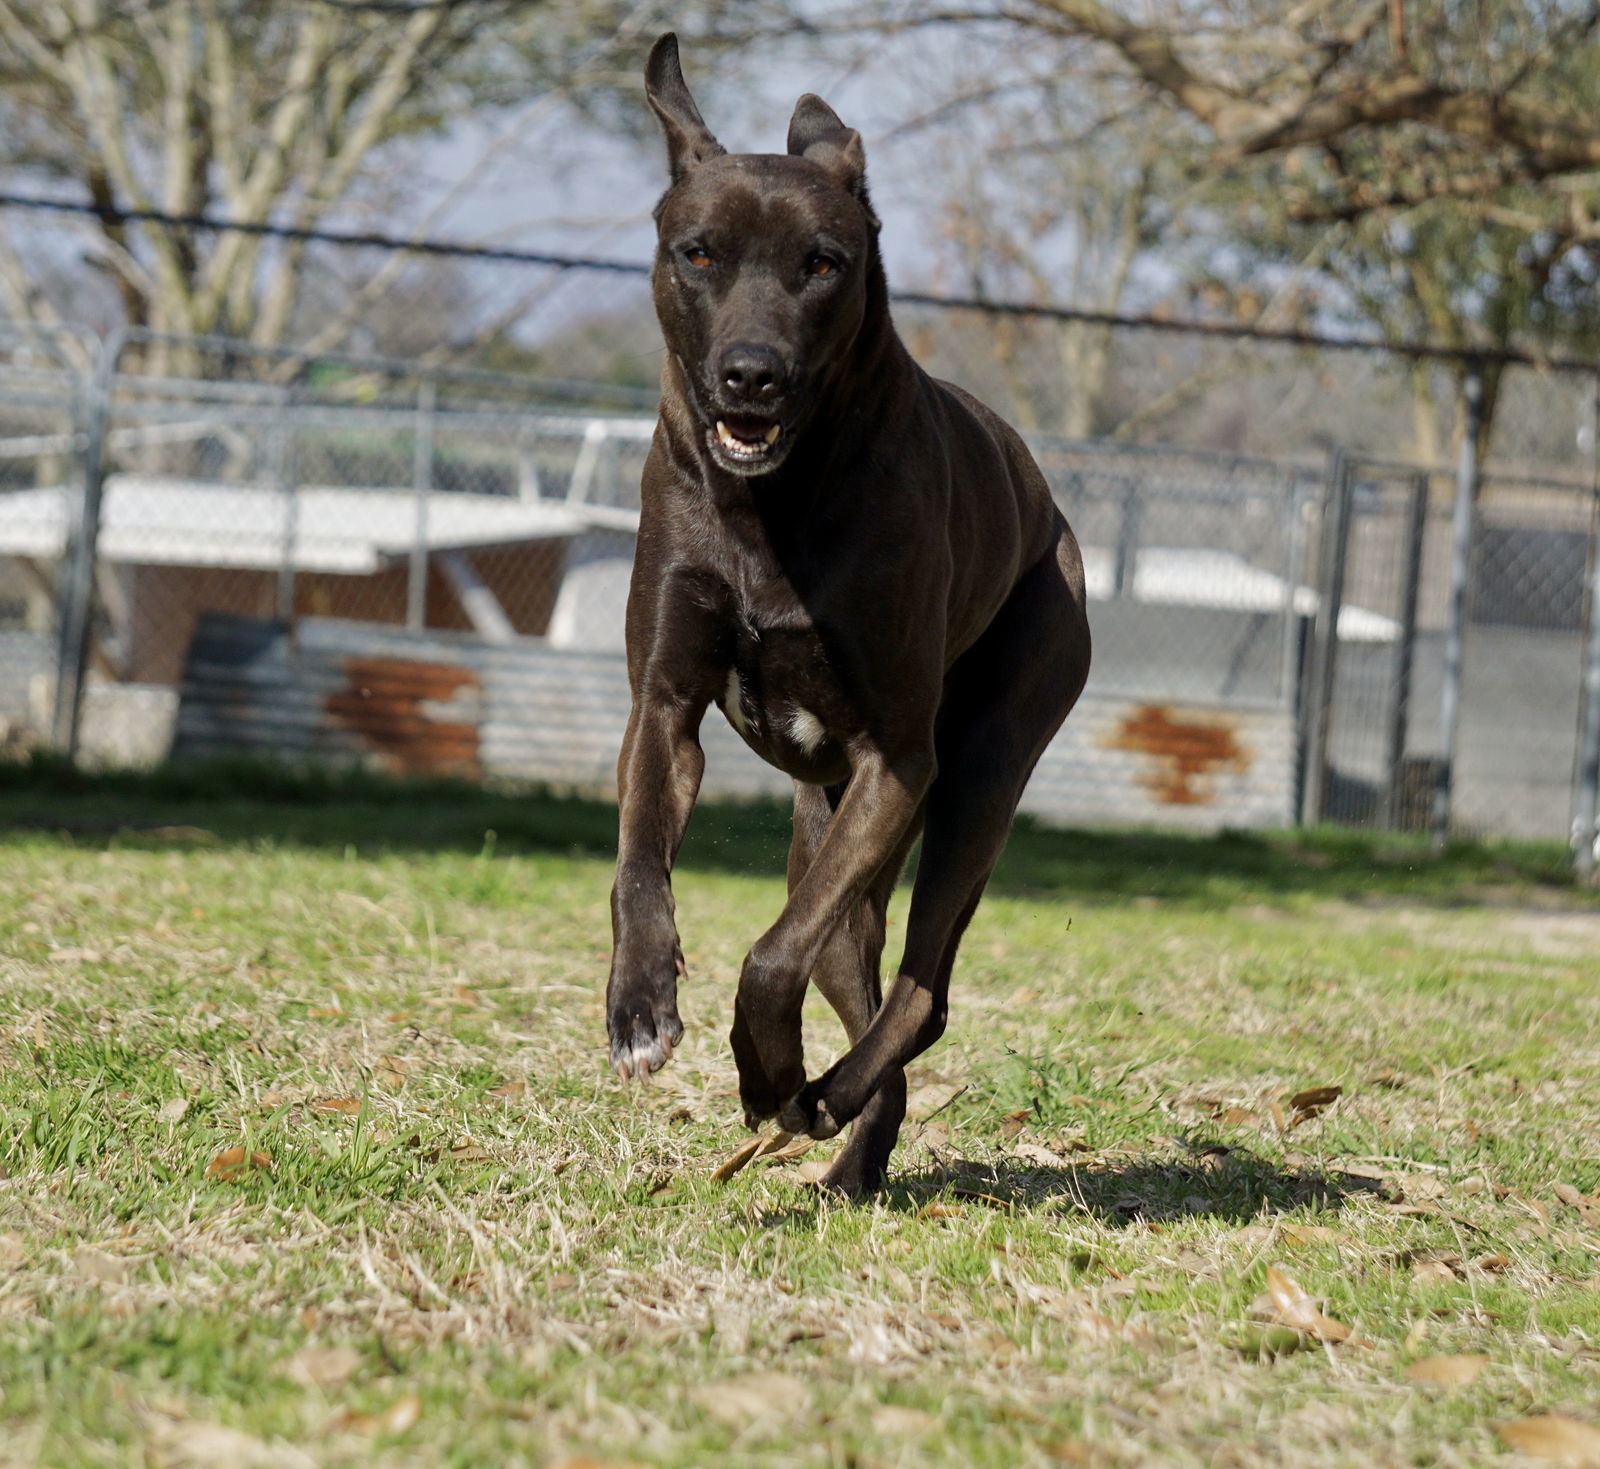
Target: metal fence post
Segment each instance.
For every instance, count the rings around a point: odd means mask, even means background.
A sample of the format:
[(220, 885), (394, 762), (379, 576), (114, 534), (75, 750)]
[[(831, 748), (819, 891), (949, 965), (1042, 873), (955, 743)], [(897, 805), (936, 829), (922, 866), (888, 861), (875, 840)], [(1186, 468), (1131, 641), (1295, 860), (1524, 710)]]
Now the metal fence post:
[(1600, 843), (1600, 375), (1591, 386), (1590, 413), (1591, 500), (1584, 666), (1575, 806), (1571, 838), (1575, 865), (1582, 882), (1595, 882)]
[(85, 388), (85, 418), (82, 462), (83, 478), (80, 500), (70, 522), (59, 595), (57, 673), (51, 735), (53, 748), (70, 762), (77, 759), (85, 684), (93, 633), (96, 573), (105, 476), (105, 452), (114, 374), (125, 342), (119, 332), (105, 342)]
[(1458, 750), (1467, 594), (1470, 576), (1474, 515), (1479, 483), (1478, 438), (1481, 426), (1483, 399), (1483, 361), (1474, 359), (1468, 366), (1463, 386), (1464, 420), (1458, 465), (1452, 527), (1452, 550), (1440, 701), (1441, 753), (1436, 775), (1432, 816), (1432, 848), (1438, 854), (1447, 846), (1451, 827), (1455, 766)]
[(415, 495), (415, 520), (413, 544), (409, 560), (407, 595), (407, 627), (415, 632), (425, 628), (428, 567), (428, 516), (431, 487), (437, 385), (433, 378), (419, 381), (414, 436), (413, 484)]
[(1403, 801), (1403, 766), (1406, 747), (1423, 551), (1426, 529), (1430, 476), (1423, 470), (1411, 477), (1405, 533), (1405, 560), (1401, 592), (1400, 629), (1395, 674), (1395, 691), (1385, 756), (1388, 775), (1383, 797), (1382, 817), (1385, 828), (1394, 829), (1399, 823)]
[(1114, 566), (1112, 596), (1119, 599), (1134, 596), (1137, 573), (1137, 561), (1142, 505), (1139, 481), (1129, 478), (1123, 484)]
[(283, 526), (276, 600), (277, 618), (286, 624), (293, 623), (296, 595), (299, 506), (297, 476), (295, 472), (290, 412), (292, 388), (285, 385), (278, 394), (277, 415), (270, 429), (270, 461), (273, 483), (283, 498)]
[(1344, 450), (1335, 450), (1330, 457), (1319, 547), (1318, 602), (1302, 710), (1302, 777), (1300, 823), (1313, 825), (1327, 814), (1328, 741), (1337, 666), (1339, 617), (1341, 612), (1347, 561), (1353, 476)]

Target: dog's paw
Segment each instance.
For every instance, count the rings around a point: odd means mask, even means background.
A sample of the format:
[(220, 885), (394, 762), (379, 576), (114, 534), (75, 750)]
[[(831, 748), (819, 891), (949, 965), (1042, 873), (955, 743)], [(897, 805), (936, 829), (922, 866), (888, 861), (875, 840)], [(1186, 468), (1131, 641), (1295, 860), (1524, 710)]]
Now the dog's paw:
[(769, 1074), (741, 1007), (736, 1006), (730, 1041), (738, 1073), (740, 1097), (746, 1125), (753, 1130), (778, 1115), (785, 1099), (799, 1091), (806, 1084), (803, 1060), (798, 1056), (775, 1077)]
[(809, 1136), (817, 1140), (826, 1140), (836, 1136), (844, 1124), (831, 1115), (826, 1100), (820, 1096), (817, 1086), (804, 1087), (778, 1110), (777, 1114), (780, 1128), (791, 1133)]
[(664, 1067), (672, 1058), (675, 1048), (682, 1040), (684, 1028), (674, 1005), (669, 1002), (636, 1004), (617, 1009), (609, 1016), (610, 1058), (613, 1069), (622, 1080), (646, 1077)]
[[(765, 1123), (779, 1116), (784, 1106), (781, 1092), (768, 1081), (764, 1072), (757, 1069), (750, 1071), (740, 1067), (740, 1097), (745, 1124), (750, 1130), (758, 1130)], [(798, 1078), (799, 1083), (804, 1081), (803, 1071)]]

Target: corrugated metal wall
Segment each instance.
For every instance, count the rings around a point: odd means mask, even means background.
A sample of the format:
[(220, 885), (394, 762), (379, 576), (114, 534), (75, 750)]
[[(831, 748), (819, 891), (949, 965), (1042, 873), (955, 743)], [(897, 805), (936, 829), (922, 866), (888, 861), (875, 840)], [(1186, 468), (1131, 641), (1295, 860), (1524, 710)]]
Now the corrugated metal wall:
[[(498, 645), (455, 634), (411, 635), (386, 626), (309, 618), (292, 625), (216, 615), (203, 618), (189, 652), (174, 746), (177, 757), (252, 752), (287, 758), (361, 763), (397, 772), (498, 777), (608, 793), (630, 701), (624, 662), (620, 655), (556, 649), (532, 641)], [(1288, 711), (1269, 704), (1156, 701), (1092, 686), (1043, 758), (1023, 802), (1023, 810), (1060, 823), (1157, 825), (1202, 829), (1288, 825), (1292, 816), (1295, 739)], [(714, 710), (704, 723), (705, 794), (738, 797), (787, 794), (790, 781), (754, 756)]]

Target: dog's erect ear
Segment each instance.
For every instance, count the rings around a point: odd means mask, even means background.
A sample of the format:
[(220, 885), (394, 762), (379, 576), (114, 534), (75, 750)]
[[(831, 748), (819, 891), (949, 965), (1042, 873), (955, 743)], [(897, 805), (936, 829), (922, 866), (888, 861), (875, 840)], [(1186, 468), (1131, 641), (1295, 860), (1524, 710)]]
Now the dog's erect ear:
[(787, 150), (790, 155), (808, 158), (834, 174), (861, 202), (874, 226), (878, 223), (868, 199), (865, 184), (865, 154), (859, 132), (846, 126), (823, 99), (809, 92), (799, 99), (789, 125)]
[(659, 37), (650, 51), (645, 67), (645, 86), (647, 99), (661, 122), (667, 139), (671, 179), (676, 185), (693, 166), (727, 152), (707, 128), (683, 78), (676, 34), (669, 32)]

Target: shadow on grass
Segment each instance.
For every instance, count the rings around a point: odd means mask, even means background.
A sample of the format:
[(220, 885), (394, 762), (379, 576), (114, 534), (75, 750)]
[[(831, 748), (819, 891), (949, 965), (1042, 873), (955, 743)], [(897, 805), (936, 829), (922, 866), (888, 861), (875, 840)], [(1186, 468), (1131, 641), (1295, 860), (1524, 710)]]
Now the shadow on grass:
[[(558, 853), (606, 858), (615, 852), (616, 808), (606, 801), (536, 791), (504, 792), (458, 781), (390, 778), (358, 771), (299, 770), (267, 761), (226, 761), (167, 766), (149, 773), (83, 774), (46, 759), (0, 765), (0, 833), (57, 833), (80, 844), (174, 848), (274, 844), (362, 852)], [(1422, 838), (1335, 829), (1198, 836), (1147, 831), (1050, 830), (1020, 819), (990, 890), (1023, 897), (1233, 903), (1301, 896), (1451, 904), (1574, 887), (1564, 852), (1557, 844), (1459, 844), (1440, 858), (1431, 857)], [(705, 802), (697, 809), (680, 857), (682, 868), (781, 877), (790, 827), (786, 802)]]
[(1313, 1168), (1284, 1167), (1237, 1149), (1196, 1161), (1131, 1158), (1123, 1163), (1099, 1162), (1072, 1167), (958, 1161), (892, 1180), (888, 1197), (893, 1206), (918, 1213), (936, 1199), (957, 1199), (1004, 1208), (1035, 1209), (1046, 1207), (1063, 1214), (1085, 1214), (1110, 1227), (1204, 1217), (1236, 1224), (1310, 1208), (1337, 1210), (1353, 1194), (1370, 1192), (1371, 1181)]
[[(892, 1174), (881, 1203), (894, 1212), (920, 1215), (935, 1206), (1047, 1212), (1065, 1217), (1086, 1215), (1111, 1228), (1200, 1218), (1240, 1225), (1308, 1209), (1336, 1211), (1355, 1195), (1370, 1195), (1378, 1185), (1374, 1179), (1311, 1168), (1287, 1167), (1269, 1162), (1239, 1148), (1191, 1160), (1143, 1158), (1069, 1166), (1034, 1166), (1002, 1160), (991, 1164), (956, 1159), (911, 1173)], [(772, 1211), (764, 1222), (779, 1225), (812, 1220), (815, 1210), (803, 1208)]]

